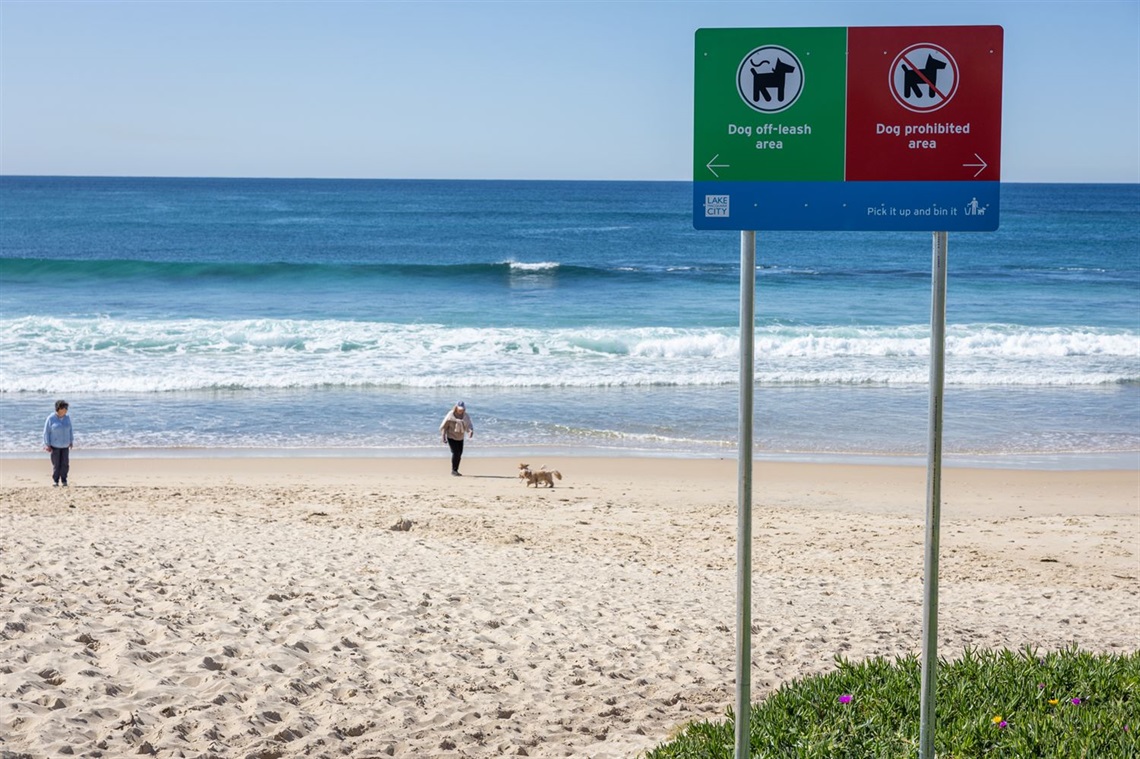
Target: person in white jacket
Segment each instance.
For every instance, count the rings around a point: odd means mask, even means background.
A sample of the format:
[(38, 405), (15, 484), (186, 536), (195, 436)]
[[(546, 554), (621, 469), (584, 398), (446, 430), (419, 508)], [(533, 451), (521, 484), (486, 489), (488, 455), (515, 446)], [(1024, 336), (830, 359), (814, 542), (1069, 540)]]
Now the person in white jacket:
[(459, 469), (460, 462), (463, 452), (465, 437), (473, 437), (474, 429), (470, 418), (466, 411), (464, 402), (459, 400), (444, 418), (440, 426), (441, 439), (449, 445), (451, 452), (451, 476), (461, 476)]

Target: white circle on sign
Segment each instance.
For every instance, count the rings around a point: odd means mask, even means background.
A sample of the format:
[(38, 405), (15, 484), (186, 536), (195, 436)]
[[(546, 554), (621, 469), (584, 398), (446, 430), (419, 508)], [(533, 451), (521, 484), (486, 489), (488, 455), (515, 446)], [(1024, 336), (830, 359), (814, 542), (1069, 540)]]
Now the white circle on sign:
[(803, 69), (798, 58), (788, 49), (774, 44), (755, 48), (743, 59), (738, 68), (737, 79), (738, 93), (749, 107), (762, 113), (777, 113), (793, 105), (802, 92), (804, 83)]
[(907, 110), (920, 113), (933, 112), (945, 106), (953, 97), (957, 90), (959, 80), (957, 63), (946, 49), (931, 43), (922, 43), (906, 48), (896, 57), (891, 67), (890, 80), (891, 93), (896, 101)]

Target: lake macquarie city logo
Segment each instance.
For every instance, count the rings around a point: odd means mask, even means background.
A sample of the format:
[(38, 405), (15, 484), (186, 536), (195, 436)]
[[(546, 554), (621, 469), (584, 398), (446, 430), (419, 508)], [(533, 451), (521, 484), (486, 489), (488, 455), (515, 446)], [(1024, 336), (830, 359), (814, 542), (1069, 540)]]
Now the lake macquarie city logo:
[(730, 196), (726, 194), (705, 195), (704, 210), (706, 218), (715, 217), (727, 218), (730, 214)]

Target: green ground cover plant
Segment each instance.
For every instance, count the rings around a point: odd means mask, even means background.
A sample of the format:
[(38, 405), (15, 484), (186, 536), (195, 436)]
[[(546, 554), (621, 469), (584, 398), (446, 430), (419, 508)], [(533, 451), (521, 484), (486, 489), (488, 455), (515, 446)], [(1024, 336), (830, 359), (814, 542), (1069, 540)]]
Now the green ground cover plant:
[[(1094, 654), (1073, 648), (1042, 654), (1029, 647), (1018, 651), (967, 650), (955, 661), (940, 660), (936, 696), (937, 725), (934, 746), (938, 759), (1040, 759), (1140, 759), (1140, 650), (1126, 655)], [(835, 672), (790, 682), (753, 707), (750, 722), (751, 752), (754, 759), (913, 759), (918, 753), (920, 718), (920, 661), (914, 655), (893, 660), (877, 659), (856, 663), (837, 657)], [(726, 721), (690, 723), (672, 740), (646, 753), (646, 759), (732, 759), (734, 744), (734, 722), (731, 710)]]

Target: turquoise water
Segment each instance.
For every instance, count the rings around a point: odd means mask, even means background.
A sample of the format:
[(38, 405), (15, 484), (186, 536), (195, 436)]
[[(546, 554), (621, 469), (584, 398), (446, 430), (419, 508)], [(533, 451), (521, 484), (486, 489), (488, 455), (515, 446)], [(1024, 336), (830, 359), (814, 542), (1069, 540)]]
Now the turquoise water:
[[(733, 456), (737, 438), (739, 235), (692, 230), (689, 183), (50, 178), (0, 178), (0, 454), (32, 454), (54, 398), (67, 397), (82, 447), (109, 455), (220, 448), (239, 453), (269, 448), (355, 454), (437, 454), (437, 423), (454, 400), (465, 399), (478, 428), (473, 454), (550, 449), (640, 455)], [(1002, 228), (995, 233), (950, 234), (944, 450), (952, 457), (1029, 458), (1049, 466), (1072, 454), (1127, 455), (1140, 449), (1140, 187), (1133, 185), (1007, 185), (1002, 188)], [(925, 452), (929, 334), (931, 238), (927, 233), (760, 233), (758, 239), (756, 350), (756, 450), (763, 456), (846, 455), (920, 456)]]

